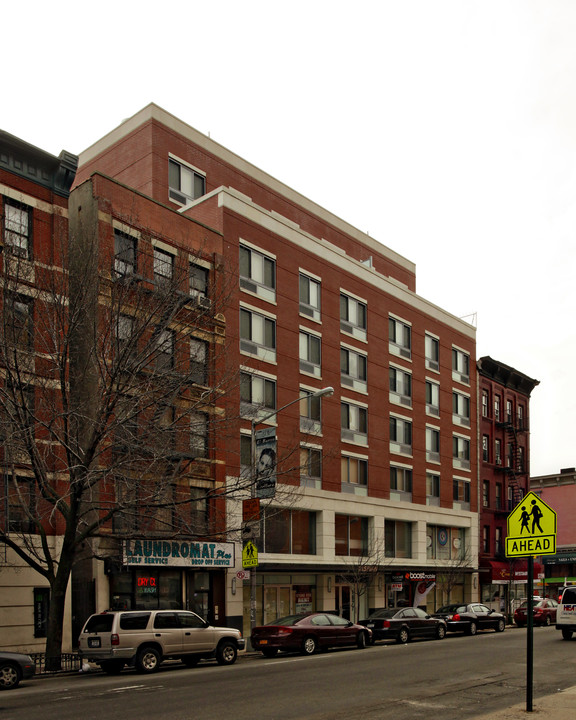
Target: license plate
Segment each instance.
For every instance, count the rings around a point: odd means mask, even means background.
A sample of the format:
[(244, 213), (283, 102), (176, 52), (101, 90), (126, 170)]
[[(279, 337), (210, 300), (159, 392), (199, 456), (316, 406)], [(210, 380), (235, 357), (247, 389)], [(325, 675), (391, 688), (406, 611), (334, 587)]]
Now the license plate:
[(260, 645), (264, 645), (268, 643), (268, 641), (264, 639), (265, 640), (260, 640), (259, 643)]
[(101, 640), (98, 636), (97, 638), (88, 638), (88, 647), (93, 648), (99, 648), (101, 645)]
[(367, 626), (368, 628), (372, 628), (374, 627), (374, 623), (368, 623)]

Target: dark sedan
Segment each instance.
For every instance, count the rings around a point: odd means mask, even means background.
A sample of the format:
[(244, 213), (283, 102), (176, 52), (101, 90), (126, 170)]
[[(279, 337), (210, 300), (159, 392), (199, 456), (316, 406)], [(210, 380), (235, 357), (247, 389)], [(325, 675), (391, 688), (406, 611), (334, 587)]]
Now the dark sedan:
[[(552, 599), (543, 599), (535, 598), (532, 600), (533, 608), (533, 624), (538, 625), (549, 626), (556, 622), (557, 608), (558, 603)], [(514, 612), (514, 618), (515, 622), (518, 627), (524, 627), (528, 621), (527, 615), (528, 607), (528, 601), (524, 601)]]
[(413, 638), (430, 638), (443, 639), (446, 634), (446, 623), (441, 619), (432, 617), (420, 608), (408, 607), (393, 607), (374, 611), (367, 619), (358, 622), (372, 631), (372, 641), (392, 639), (399, 643), (406, 643)]
[(504, 632), (506, 625), (505, 616), (501, 613), (491, 609), (481, 603), (473, 603), (469, 604), (452, 604), (439, 608), (432, 616), (446, 620), (448, 632), (464, 632), (470, 635), (475, 635), (478, 631), (492, 629), (498, 632)]
[(28, 679), (35, 675), (35, 663), (29, 655), (18, 653), (6, 652), (0, 651), (0, 690), (4, 690), (16, 688), (22, 679)]
[(267, 657), (273, 657), (280, 651), (298, 651), (305, 655), (311, 655), (319, 649), (324, 649), (337, 646), (355, 646), (362, 649), (371, 642), (371, 632), (366, 628), (356, 624), (336, 615), (322, 612), (314, 612), (292, 615), (280, 618), (271, 623), (254, 628), (251, 635), (251, 643), (253, 648), (260, 651)]

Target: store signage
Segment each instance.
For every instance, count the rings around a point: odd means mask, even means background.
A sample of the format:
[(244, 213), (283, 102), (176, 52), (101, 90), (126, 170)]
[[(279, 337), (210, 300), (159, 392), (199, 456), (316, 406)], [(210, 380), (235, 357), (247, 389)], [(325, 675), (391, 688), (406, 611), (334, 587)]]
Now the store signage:
[(149, 565), (210, 568), (223, 567), (234, 567), (234, 543), (227, 543), (163, 540), (153, 540), (138, 539), (124, 541), (123, 548), (123, 565), (136, 566)]

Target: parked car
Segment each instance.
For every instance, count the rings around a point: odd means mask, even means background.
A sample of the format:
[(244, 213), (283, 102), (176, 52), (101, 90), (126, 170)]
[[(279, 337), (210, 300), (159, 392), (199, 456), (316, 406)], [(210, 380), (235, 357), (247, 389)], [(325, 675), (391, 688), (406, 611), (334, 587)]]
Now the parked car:
[(0, 651), (0, 690), (14, 689), (18, 686), (21, 680), (30, 678), (34, 676), (36, 669), (34, 661), (30, 656), (26, 654), (8, 652)]
[(117, 674), (127, 665), (134, 665), (137, 671), (143, 673), (155, 672), (164, 659), (180, 659), (188, 666), (194, 666), (202, 659), (215, 657), (219, 665), (230, 665), (236, 661), (238, 650), (245, 649), (245, 642), (239, 630), (225, 627), (214, 627), (192, 612), (180, 610), (176, 611), (152, 610), (148, 611), (109, 611), (91, 616), (84, 625), (79, 637), (79, 652), (82, 659), (98, 664), (107, 674)]
[(283, 617), (263, 626), (255, 627), (251, 635), (252, 648), (261, 651), (265, 657), (273, 657), (280, 651), (298, 651), (304, 655), (311, 655), (319, 649), (324, 649), (337, 646), (355, 646), (362, 649), (371, 642), (371, 631), (342, 617), (333, 614), (321, 612), (310, 612)]
[(430, 616), (423, 609), (411, 607), (394, 607), (380, 609), (373, 612), (367, 619), (358, 622), (372, 631), (372, 641), (392, 639), (399, 643), (406, 643), (413, 638), (429, 638), (444, 639), (447, 630), (445, 620)]
[[(531, 601), (533, 608), (533, 621), (534, 625), (542, 625), (549, 626), (556, 621), (558, 603), (552, 599), (535, 598)], [(514, 612), (514, 621), (518, 627), (524, 627), (528, 621), (527, 615), (529, 600), (525, 600)]]
[(473, 603), (469, 604), (452, 604), (441, 607), (433, 614), (434, 617), (444, 619), (446, 623), (449, 632), (464, 632), (470, 635), (475, 635), (478, 631), (483, 630), (492, 629), (498, 632), (504, 632), (506, 625), (506, 620), (504, 614), (491, 609), (485, 605), (480, 603)]
[(559, 589), (559, 600), (557, 610), (556, 629), (562, 632), (562, 636), (564, 640), (571, 640), (573, 634), (576, 630), (576, 585), (569, 585)]

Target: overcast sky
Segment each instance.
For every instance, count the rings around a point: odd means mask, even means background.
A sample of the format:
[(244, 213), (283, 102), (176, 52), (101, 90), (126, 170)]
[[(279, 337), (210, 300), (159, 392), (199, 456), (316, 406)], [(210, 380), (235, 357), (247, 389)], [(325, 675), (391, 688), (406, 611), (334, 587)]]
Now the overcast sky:
[(446, 310), (477, 325), (477, 356), (489, 355), (540, 381), (531, 398), (532, 475), (548, 474), (576, 464), (574, 425), (576, 397), (574, 293), (576, 202), (576, 2), (569, 0), (395, 0), (188, 1), (102, 0), (98, 3), (23, 0), (3, 4), (0, 52), (5, 76), (0, 128), (56, 155), (64, 149), (77, 154), (152, 101), (417, 264), (417, 292)]

